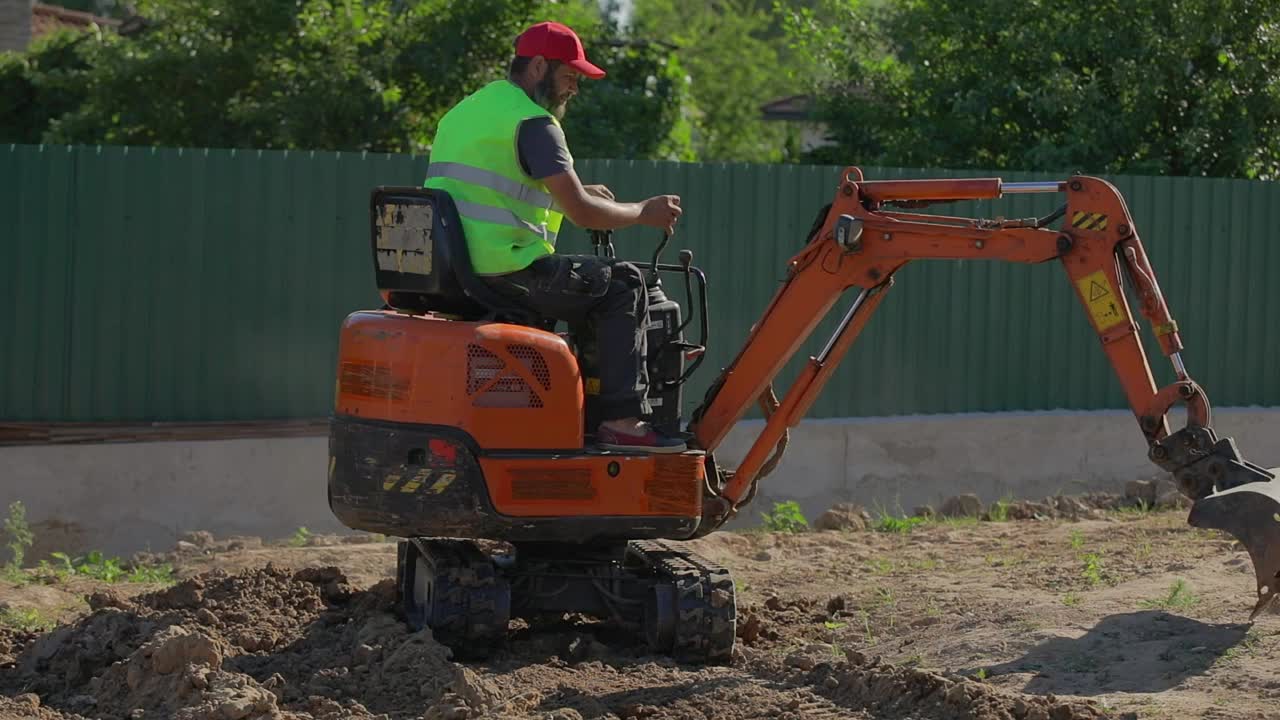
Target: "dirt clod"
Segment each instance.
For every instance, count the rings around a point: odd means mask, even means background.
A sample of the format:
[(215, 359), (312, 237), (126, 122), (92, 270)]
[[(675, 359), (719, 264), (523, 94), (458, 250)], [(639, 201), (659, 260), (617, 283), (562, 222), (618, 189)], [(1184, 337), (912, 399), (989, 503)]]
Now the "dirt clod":
[(838, 503), (821, 515), (815, 522), (815, 528), (821, 530), (850, 531), (865, 531), (871, 522), (871, 516), (862, 506), (849, 503)]
[(943, 504), (939, 512), (945, 518), (979, 517), (983, 511), (983, 504), (976, 494), (965, 494), (948, 498)]

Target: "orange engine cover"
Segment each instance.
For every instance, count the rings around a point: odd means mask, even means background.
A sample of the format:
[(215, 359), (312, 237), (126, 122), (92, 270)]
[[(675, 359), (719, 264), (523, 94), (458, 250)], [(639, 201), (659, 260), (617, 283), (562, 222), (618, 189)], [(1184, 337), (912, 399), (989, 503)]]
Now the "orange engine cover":
[(484, 449), (567, 450), (583, 448), (583, 387), (577, 361), (564, 338), (550, 332), (513, 324), (455, 321), (432, 315), (405, 315), (386, 310), (355, 312), (348, 316), (340, 330), (335, 407), (337, 413), (374, 420), (451, 426), (466, 431)]

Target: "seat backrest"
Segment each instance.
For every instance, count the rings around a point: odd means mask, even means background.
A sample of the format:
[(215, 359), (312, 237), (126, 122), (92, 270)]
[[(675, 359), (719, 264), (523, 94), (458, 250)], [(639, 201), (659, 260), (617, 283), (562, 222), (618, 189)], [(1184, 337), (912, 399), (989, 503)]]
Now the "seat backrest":
[(486, 285), (474, 274), (461, 221), (452, 198), (443, 190), (420, 187), (384, 187), (375, 188), (370, 199), (371, 239), (378, 287), (390, 307), (414, 312), (433, 311), (457, 315), (469, 320), (498, 320), (540, 327), (547, 325), (544, 319), (515, 304)]

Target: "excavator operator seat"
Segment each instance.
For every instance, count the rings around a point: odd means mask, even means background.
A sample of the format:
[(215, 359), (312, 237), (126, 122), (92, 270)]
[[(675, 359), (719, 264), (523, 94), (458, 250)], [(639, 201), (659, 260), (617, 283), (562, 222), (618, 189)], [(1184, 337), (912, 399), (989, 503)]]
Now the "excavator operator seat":
[(431, 312), (473, 321), (485, 320), (513, 323), (550, 330), (555, 323), (521, 307), (494, 291), (474, 274), (461, 222), (454, 202), (447, 192), (432, 188), (383, 186), (373, 190), (370, 201), (371, 239), (377, 286), (388, 308), (414, 313)]

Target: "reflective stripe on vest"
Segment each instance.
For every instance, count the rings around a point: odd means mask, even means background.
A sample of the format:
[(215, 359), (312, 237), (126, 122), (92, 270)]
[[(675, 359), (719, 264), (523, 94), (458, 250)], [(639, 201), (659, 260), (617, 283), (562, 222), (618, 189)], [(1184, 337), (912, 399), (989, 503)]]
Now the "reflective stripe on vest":
[(554, 200), (549, 194), (525, 185), (488, 170), (458, 162), (440, 162), (429, 164), (427, 179), (435, 177), (448, 178), (481, 186), (499, 192), (519, 201), (542, 208), (551, 208)]
[(537, 226), (522, 219), (509, 210), (483, 204), (457, 200), (453, 201), (461, 215), (476, 220), (509, 226), (529, 231), (549, 242), (554, 243), (557, 233), (549, 231), (545, 226)]

